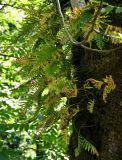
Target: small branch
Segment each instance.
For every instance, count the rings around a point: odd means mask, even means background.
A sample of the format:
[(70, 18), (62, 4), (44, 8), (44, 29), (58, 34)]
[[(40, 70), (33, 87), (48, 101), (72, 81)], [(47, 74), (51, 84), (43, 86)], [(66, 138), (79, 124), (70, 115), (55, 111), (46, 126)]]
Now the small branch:
[[(25, 82), (24, 82), (18, 86), (14, 88), (11, 89), (11, 91), (14, 91), (20, 88), (28, 85), (40, 75), (35, 75), (37, 76), (33, 77)], [(23, 71), (22, 70), (21, 68), (19, 72)]]
[(8, 55), (0, 53), (0, 56), (12, 58), (18, 58), (12, 55)]
[(102, 8), (102, 4), (103, 4), (102, 0), (101, 0), (100, 5), (99, 5), (97, 10), (92, 21), (92, 25), (84, 40), (84, 42), (87, 41), (90, 35), (94, 30), (94, 27), (97, 19), (99, 15)]
[(10, 5), (12, 4), (0, 4), (1, 6), (0, 10), (2, 10), (6, 7), (11, 7), (17, 9), (22, 9), (22, 8), (15, 6), (14, 5), (16, 4)]
[(122, 38), (117, 38), (113, 35), (107, 35), (94, 28), (93, 30), (98, 34), (102, 35), (103, 36), (111, 38), (122, 39)]

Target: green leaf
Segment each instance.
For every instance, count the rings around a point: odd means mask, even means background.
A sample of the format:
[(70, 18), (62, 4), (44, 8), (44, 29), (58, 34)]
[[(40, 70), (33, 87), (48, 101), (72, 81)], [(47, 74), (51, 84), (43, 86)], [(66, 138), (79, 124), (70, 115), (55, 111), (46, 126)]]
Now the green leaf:
[(106, 7), (102, 9), (102, 13), (107, 13), (107, 14), (111, 12), (114, 8), (114, 7), (109, 5), (109, 6)]
[(80, 152), (78, 146), (75, 150), (75, 157), (79, 156)]
[(98, 34), (96, 34), (94, 39), (98, 48), (102, 49), (104, 47), (105, 43), (103, 38), (102, 35)]
[(115, 12), (118, 13), (122, 13), (122, 7), (117, 7)]

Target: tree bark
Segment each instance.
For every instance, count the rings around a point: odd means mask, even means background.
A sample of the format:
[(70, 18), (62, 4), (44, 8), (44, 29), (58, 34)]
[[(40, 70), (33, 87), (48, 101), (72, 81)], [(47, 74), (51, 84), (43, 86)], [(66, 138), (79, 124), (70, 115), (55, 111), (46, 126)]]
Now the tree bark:
[[(121, 112), (122, 102), (121, 100), (122, 96), (122, 85), (121, 81), (122, 77), (122, 64), (121, 62), (122, 58), (121, 49), (115, 53), (111, 53), (108, 55), (101, 55), (98, 53), (90, 53), (81, 48), (73, 47), (73, 64), (75, 68), (77, 80), (78, 80), (77, 85), (79, 89), (82, 87), (83, 83), (86, 79), (92, 78), (101, 80), (103, 78), (107, 75), (112, 75), (117, 87), (115, 91), (110, 94), (106, 104), (99, 100), (99, 96), (93, 114), (90, 114), (87, 110), (87, 105), (88, 99), (84, 95), (83, 91), (79, 91), (78, 97), (70, 100), (70, 103), (74, 105), (74, 107), (78, 105), (80, 106), (80, 111), (73, 119), (73, 123), (75, 126), (73, 132), (71, 136), (69, 148), (70, 160), (93, 160), (97, 159), (102, 160), (121, 160), (122, 140), (122, 134), (121, 130), (122, 122), (122, 110)], [(99, 157), (94, 156), (92, 155), (81, 147), (81, 151), (78, 157), (75, 154), (75, 150), (78, 145), (78, 135), (77, 131), (79, 131), (80, 136), (83, 136), (95, 146), (99, 152)]]
[(110, 66), (110, 68), (112, 68), (110, 73), (111, 73), (114, 79), (117, 86), (116, 90), (110, 95), (108, 102), (105, 109), (105, 116), (104, 114), (101, 118), (101, 126), (103, 129), (102, 135), (101, 138), (100, 157), (101, 160), (108, 160), (106, 159), (113, 160), (120, 160), (122, 157), (121, 158), (122, 144), (122, 126), (122, 100), (122, 81), (121, 83), (122, 77), (122, 65), (121, 60), (122, 62), (122, 56), (121, 52), (122, 50), (120, 50), (120, 51), (116, 53), (114, 58), (116, 58), (112, 60), (114, 61)]

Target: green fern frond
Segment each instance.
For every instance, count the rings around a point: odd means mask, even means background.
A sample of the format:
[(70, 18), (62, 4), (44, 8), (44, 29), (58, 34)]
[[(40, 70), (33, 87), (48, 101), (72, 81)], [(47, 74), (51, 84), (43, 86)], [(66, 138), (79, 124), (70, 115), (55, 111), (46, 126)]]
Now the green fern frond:
[(92, 154), (97, 156), (98, 158), (99, 154), (95, 146), (85, 138), (83, 137), (79, 137), (80, 145), (83, 149), (91, 153)]
[(92, 13), (90, 11), (86, 10), (84, 11), (82, 11), (81, 14), (78, 15), (77, 18), (74, 18), (71, 23), (71, 28), (72, 32), (77, 34), (81, 29), (83, 29), (86, 24), (89, 23), (92, 18)]
[(87, 108), (90, 113), (93, 113), (95, 102), (95, 100), (90, 100), (88, 103)]

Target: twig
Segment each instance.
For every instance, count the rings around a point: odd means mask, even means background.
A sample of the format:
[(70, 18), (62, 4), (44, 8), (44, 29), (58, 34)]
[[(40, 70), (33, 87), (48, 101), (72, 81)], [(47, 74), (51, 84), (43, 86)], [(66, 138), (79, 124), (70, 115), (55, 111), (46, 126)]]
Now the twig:
[(103, 4), (102, 0), (101, 0), (100, 4), (96, 12), (92, 21), (92, 25), (89, 31), (84, 39), (84, 41), (85, 43), (88, 39), (90, 35), (94, 30), (94, 27), (97, 19), (99, 15), (102, 8), (102, 2)]
[(17, 9), (22, 9), (22, 8), (15, 6), (14, 5), (16, 4), (10, 5), (12, 4), (0, 4), (1, 6), (0, 10), (2, 10), (6, 7), (11, 7)]
[(0, 53), (0, 56), (12, 58), (18, 58), (12, 55), (8, 55)]
[[(113, 35), (108, 35), (107, 33), (107, 35), (94, 28), (93, 30), (98, 34), (99, 34), (106, 37), (112, 38), (116, 38), (117, 37)], [(122, 39), (122, 38), (117, 38), (118, 39)]]

